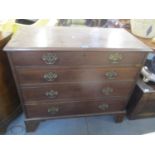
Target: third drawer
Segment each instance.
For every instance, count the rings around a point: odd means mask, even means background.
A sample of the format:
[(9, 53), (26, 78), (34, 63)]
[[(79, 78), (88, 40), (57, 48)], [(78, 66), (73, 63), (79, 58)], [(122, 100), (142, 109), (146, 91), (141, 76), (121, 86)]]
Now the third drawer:
[(74, 101), (72, 100), (87, 99), (102, 98), (108, 96), (118, 96), (127, 97), (129, 96), (134, 85), (134, 81), (130, 81), (110, 82), (106, 81), (101, 83), (100, 82), (96, 82), (72, 83), (68, 84), (68, 83), (61, 84), (57, 84), (45, 85), (38, 87), (22, 87), (22, 91), (23, 95), (25, 101), (29, 101), (48, 100), (69, 100)]

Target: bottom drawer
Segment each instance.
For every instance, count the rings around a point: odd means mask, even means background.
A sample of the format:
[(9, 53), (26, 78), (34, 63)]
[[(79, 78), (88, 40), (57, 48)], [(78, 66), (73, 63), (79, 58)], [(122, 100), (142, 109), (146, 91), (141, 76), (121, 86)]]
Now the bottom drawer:
[(123, 98), (115, 99), (111, 98), (113, 99), (107, 99), (88, 101), (81, 101), (66, 103), (67, 102), (55, 103), (51, 103), (46, 101), (44, 102), (35, 102), (35, 104), (31, 103), (32, 104), (26, 104), (25, 107), (27, 118), (46, 117), (62, 116), (73, 115), (85, 114), (96, 113), (107, 113), (124, 110), (127, 102), (127, 100)]

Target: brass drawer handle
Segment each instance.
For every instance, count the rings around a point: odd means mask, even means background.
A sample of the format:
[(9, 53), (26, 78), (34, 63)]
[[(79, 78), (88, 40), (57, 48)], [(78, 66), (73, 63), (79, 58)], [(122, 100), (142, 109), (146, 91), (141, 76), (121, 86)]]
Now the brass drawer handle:
[(103, 111), (105, 111), (109, 109), (109, 105), (107, 104), (102, 104), (98, 105), (98, 108)]
[(43, 78), (47, 81), (54, 81), (58, 76), (56, 73), (52, 72), (47, 72), (49, 73), (44, 74)]
[(55, 114), (59, 112), (59, 107), (53, 107), (55, 106), (48, 108), (48, 113), (53, 114)]
[(111, 95), (109, 94), (113, 93), (113, 88), (109, 87), (104, 88), (102, 89), (102, 93), (105, 95)]
[(110, 80), (116, 79), (118, 75), (118, 73), (114, 71), (110, 71), (105, 73), (105, 77)]
[(42, 57), (42, 60), (47, 64), (55, 64), (55, 63), (58, 59), (59, 58), (55, 55), (57, 54), (50, 53), (46, 53), (48, 54), (44, 54)]
[(45, 95), (50, 98), (55, 98), (58, 94), (58, 92), (53, 90), (51, 90), (47, 92), (46, 91)]
[(123, 59), (122, 54), (118, 53), (112, 53), (111, 55), (110, 53), (109, 60), (111, 63), (119, 63), (122, 59), (122, 57)]

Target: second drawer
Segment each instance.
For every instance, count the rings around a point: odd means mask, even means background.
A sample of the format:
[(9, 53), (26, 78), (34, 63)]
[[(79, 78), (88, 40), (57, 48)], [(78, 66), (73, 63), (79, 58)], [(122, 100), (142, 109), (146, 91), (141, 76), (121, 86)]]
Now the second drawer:
[(131, 80), (135, 79), (139, 68), (133, 67), (124, 68), (126, 67), (116, 67), (108, 68), (110, 67), (106, 67), (104, 68), (97, 68), (89, 69), (91, 68), (81, 69), (64, 69), (58, 68), (60, 69), (53, 68), (49, 69), (45, 68), (41, 68), (33, 69), (35, 68), (26, 69), (28, 68), (22, 69), (17, 69), (17, 73), (20, 83), (20, 84), (24, 85), (29, 84), (50, 83), (59, 82), (73, 82), (92, 81), (96, 81), (101, 82), (104, 80)]

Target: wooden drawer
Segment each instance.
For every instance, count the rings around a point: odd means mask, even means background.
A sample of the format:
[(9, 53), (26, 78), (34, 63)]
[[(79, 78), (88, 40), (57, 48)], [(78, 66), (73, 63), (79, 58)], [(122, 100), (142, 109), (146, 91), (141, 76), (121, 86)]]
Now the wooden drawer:
[(41, 68), (33, 69), (35, 68), (26, 69), (28, 68), (22, 69), (17, 69), (17, 73), (20, 83), (20, 84), (24, 85), (25, 84), (36, 84), (45, 83), (64, 82), (73, 82), (96, 81), (101, 82), (104, 80), (131, 80), (135, 79), (139, 70), (139, 68), (128, 67), (128, 68), (119, 67), (115, 67), (111, 68), (107, 67), (105, 68), (96, 68), (90, 69), (92, 68), (80, 69), (57, 69), (53, 68), (49, 69), (45, 68)]
[(26, 102), (27, 101), (48, 100), (70, 100), (72, 101), (82, 99), (87, 99), (102, 98), (106, 96), (119, 96), (128, 97), (128, 95), (129, 95), (134, 83), (133, 81), (129, 81), (125, 82), (121, 81), (123, 82), (107, 82), (103, 83), (96, 82), (92, 82), (72, 84), (73, 83), (67, 84), (53, 84), (45, 86), (45, 85), (38, 87), (23, 87), (22, 90), (23, 96)]
[(26, 113), (27, 117), (29, 118), (42, 117), (46, 117), (61, 116), (81, 114), (98, 113), (107, 113), (119, 111), (124, 110), (125, 107), (127, 102), (124, 98), (114, 99), (116, 98), (109, 98), (111, 99), (97, 100), (90, 101), (72, 102), (62, 102), (52, 103), (45, 101), (39, 102), (35, 102), (35, 104), (32, 103), (32, 104), (25, 105)]
[(132, 52), (86, 52), (88, 51), (82, 52), (83, 51), (75, 52), (50, 52), (40, 51), (34, 52), (36, 51), (30, 52), (29, 51), (23, 52), (25, 51), (21, 52), (20, 51), (11, 53), (10, 52), (14, 65), (19, 66), (31, 66), (35, 65), (44, 66), (42, 65), (49, 66), (59, 66), (63, 67), (68, 66), (74, 67), (75, 66), (89, 66), (94, 65), (99, 66), (108, 65), (115, 65), (113, 66), (120, 65), (126, 66), (131, 65), (138, 65), (143, 63), (146, 53)]

